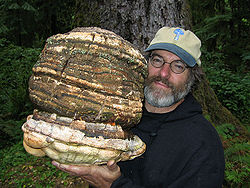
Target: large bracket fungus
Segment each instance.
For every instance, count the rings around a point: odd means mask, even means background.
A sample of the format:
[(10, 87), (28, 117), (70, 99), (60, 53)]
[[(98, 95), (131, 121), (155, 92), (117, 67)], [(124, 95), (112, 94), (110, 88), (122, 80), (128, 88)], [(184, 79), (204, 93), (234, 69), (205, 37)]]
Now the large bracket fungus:
[(87, 27), (85, 28), (77, 28), (65, 34), (58, 34), (48, 38), (45, 46), (38, 61), (32, 69), (33, 73), (29, 82), (29, 87), (30, 97), (36, 108), (33, 114), (28, 117), (22, 128), (24, 135), (23, 143), (26, 151), (36, 156), (47, 156), (62, 163), (75, 164), (102, 164), (112, 159), (117, 161), (124, 160), (129, 160), (141, 155), (145, 150), (146, 146), (137, 136), (129, 133), (129, 129), (137, 124), (140, 120), (142, 113), (143, 86), (146, 69), (146, 61), (139, 51), (130, 43), (114, 33), (110, 31), (94, 27)]

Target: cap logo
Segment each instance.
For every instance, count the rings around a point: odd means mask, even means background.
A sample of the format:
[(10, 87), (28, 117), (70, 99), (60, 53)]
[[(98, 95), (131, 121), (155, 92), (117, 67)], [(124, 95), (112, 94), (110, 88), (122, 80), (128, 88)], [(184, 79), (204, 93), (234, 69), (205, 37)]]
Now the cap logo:
[(180, 29), (176, 29), (174, 30), (174, 34), (176, 34), (176, 35), (174, 39), (175, 40), (179, 40), (179, 36), (182, 35), (184, 35), (184, 32)]

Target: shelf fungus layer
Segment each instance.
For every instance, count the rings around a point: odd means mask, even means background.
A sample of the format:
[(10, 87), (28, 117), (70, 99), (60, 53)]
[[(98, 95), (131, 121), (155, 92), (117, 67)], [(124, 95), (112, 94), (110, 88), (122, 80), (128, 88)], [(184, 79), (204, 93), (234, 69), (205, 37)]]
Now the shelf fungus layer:
[(140, 52), (130, 43), (114, 33), (110, 31), (94, 27), (87, 27), (85, 28), (77, 28), (67, 33), (54, 35), (48, 39), (39, 59), (32, 69), (33, 73), (29, 82), (29, 88), (30, 98), (36, 108), (33, 114), (28, 117), (22, 128), (24, 133), (24, 146), (28, 153), (38, 156), (42, 156), (46, 155), (53, 159), (63, 163), (76, 164), (102, 164), (112, 159), (119, 161), (132, 159), (142, 154), (145, 150), (145, 144), (135, 135), (129, 134), (129, 129), (137, 124), (140, 120), (142, 113), (143, 85), (146, 71), (146, 62)]
[(24, 134), (23, 144), (27, 152), (36, 156), (47, 156), (62, 163), (77, 164), (101, 164), (105, 163), (109, 160), (123, 161), (132, 159), (142, 154), (145, 150), (145, 144), (135, 135), (126, 135), (125, 133), (120, 126), (116, 126), (102, 123), (89, 123), (82, 120), (74, 120), (71, 118), (58, 116), (55, 114), (49, 114), (45, 112), (39, 112), (35, 110), (33, 115), (28, 116), (26, 123), (22, 127)]

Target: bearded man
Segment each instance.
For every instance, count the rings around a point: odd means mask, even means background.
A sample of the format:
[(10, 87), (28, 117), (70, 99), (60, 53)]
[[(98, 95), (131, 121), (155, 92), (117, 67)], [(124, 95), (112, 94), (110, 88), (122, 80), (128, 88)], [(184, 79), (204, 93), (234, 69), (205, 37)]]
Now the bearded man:
[(219, 137), (213, 126), (203, 117), (201, 107), (192, 95), (191, 90), (196, 83), (202, 79), (201, 63), (200, 58), (201, 53), (200, 50), (201, 43), (195, 34), (190, 31), (179, 28), (162, 27), (157, 33), (147, 49), (146, 48), (148, 63), (148, 78), (146, 79), (144, 92), (145, 100), (142, 119), (138, 125), (133, 129), (133, 133), (137, 135), (146, 143), (147, 147), (146, 151), (142, 156), (130, 161), (120, 162), (117, 164), (113, 161), (109, 161), (107, 165), (101, 166), (92, 166), (86, 167), (82, 166), (66, 165), (53, 162), (53, 164), (62, 170), (75, 175), (80, 176), (87, 181), (94, 187), (131, 188), (147, 187), (151, 188), (213, 188), (222, 187), (225, 165), (223, 148)]

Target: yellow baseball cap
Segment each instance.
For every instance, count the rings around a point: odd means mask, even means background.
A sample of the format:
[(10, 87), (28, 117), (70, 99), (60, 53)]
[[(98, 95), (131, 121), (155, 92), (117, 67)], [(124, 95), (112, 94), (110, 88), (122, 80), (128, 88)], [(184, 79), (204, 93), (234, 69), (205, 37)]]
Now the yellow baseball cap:
[(157, 32), (154, 38), (151, 42), (148, 48), (145, 50), (146, 52), (154, 50), (166, 50), (171, 52), (175, 54), (183, 60), (187, 65), (191, 67), (195, 66), (196, 62), (201, 67), (201, 63), (200, 59), (201, 53), (200, 49), (201, 45), (201, 41), (199, 39), (193, 32), (177, 27), (163, 27)]

